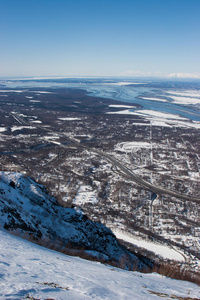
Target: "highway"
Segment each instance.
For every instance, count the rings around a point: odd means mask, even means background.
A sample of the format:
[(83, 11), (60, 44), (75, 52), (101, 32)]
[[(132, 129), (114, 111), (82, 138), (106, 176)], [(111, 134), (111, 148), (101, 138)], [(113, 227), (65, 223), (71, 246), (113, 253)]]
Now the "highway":
[(69, 140), (78, 146), (86, 149), (91, 152), (94, 152), (105, 158), (113, 164), (113, 166), (117, 167), (120, 171), (131, 179), (135, 182), (147, 188), (152, 192), (158, 195), (167, 195), (183, 200), (195, 202), (199, 203), (200, 199), (197, 198), (192, 196), (182, 194), (175, 191), (173, 191), (166, 189), (162, 187), (156, 186), (146, 181), (125, 166), (112, 156), (111, 156), (107, 154), (102, 151), (96, 149), (92, 149), (86, 146), (81, 144), (76, 140), (70, 137), (68, 137)]
[[(123, 173), (124, 175), (138, 184), (143, 186), (148, 189), (153, 193), (157, 195), (167, 195), (186, 201), (190, 201), (199, 203), (200, 199), (193, 196), (182, 194), (175, 191), (169, 190), (159, 186), (156, 186), (146, 181), (129, 169), (116, 159), (112, 156), (102, 151), (92, 148), (92, 149), (82, 144), (76, 139), (73, 138), (69, 136), (65, 133), (58, 132), (50, 130), (40, 125), (36, 124), (34, 124), (34, 126), (49, 132), (55, 133), (55, 132), (59, 134), (61, 136), (65, 136), (66, 138), (77, 146), (85, 149), (91, 152), (93, 152), (103, 157), (109, 161)], [(31, 124), (30, 124), (26, 121), (16, 112), (10, 114), (21, 124), (28, 125), (33, 125)], [(61, 143), (56, 143), (60, 146), (66, 148), (66, 146)], [(156, 198), (152, 199), (153, 200)]]

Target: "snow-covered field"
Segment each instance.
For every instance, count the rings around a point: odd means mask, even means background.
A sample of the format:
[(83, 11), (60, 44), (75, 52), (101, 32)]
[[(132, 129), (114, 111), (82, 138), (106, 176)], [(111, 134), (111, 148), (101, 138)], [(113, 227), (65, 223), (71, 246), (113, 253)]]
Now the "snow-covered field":
[(107, 114), (116, 114), (133, 115), (137, 115), (151, 121), (151, 126), (175, 127), (173, 126), (183, 127), (200, 128), (200, 122), (196, 121), (191, 122), (186, 118), (180, 116), (176, 114), (172, 114), (151, 110), (138, 110), (132, 111), (128, 109), (124, 109), (126, 110), (111, 112), (107, 112)]
[(119, 143), (115, 146), (114, 150), (116, 151), (125, 152), (131, 152), (134, 150), (132, 149), (139, 148), (151, 148), (151, 144), (147, 142), (121, 142), (123, 143)]
[(178, 90), (180, 91), (174, 90), (170, 90), (172, 91), (166, 91), (166, 93), (174, 95), (183, 96), (195, 97), (199, 97), (200, 99), (200, 91), (198, 90), (180, 90), (182, 91)]
[(48, 141), (54, 139), (59, 139), (60, 137), (56, 135), (50, 135), (48, 136), (44, 136), (43, 139), (48, 140)]
[(123, 105), (114, 105), (110, 104), (112, 105), (108, 105), (109, 107), (114, 108), (135, 108), (135, 106)]
[(170, 98), (172, 98), (174, 103), (181, 104), (199, 104), (200, 102), (200, 91), (198, 90), (188, 90), (178, 91), (174, 90), (172, 91), (168, 91), (165, 93), (169, 94)]
[(137, 246), (148, 250), (153, 252), (163, 258), (177, 261), (184, 261), (184, 257), (185, 256), (181, 255), (180, 251), (178, 252), (174, 249), (169, 247), (169, 246), (159, 244), (137, 238), (129, 235), (117, 230), (112, 230), (118, 239), (121, 239), (134, 245), (138, 245)]
[[(186, 90), (184, 91), (166, 91), (166, 95), (164, 96), (170, 97), (171, 101), (172, 101), (177, 104), (190, 104), (188, 105), (195, 104), (193, 105), (198, 104), (200, 103), (200, 92), (198, 91), (193, 91)], [(159, 98), (153, 97), (148, 97), (140, 96), (137, 98), (141, 99), (155, 101), (167, 102), (170, 100), (168, 100), (161, 95), (160, 94)]]
[(0, 127), (0, 132), (4, 132), (8, 129), (7, 128), (3, 127)]
[(178, 96), (170, 95), (170, 96), (173, 100), (174, 103), (181, 104), (199, 104), (200, 102), (200, 98), (188, 97)]
[(52, 94), (52, 92), (44, 91), (34, 91), (35, 93), (44, 94)]
[(32, 120), (31, 123), (36, 123), (41, 124), (43, 122), (39, 120)]
[(145, 299), (160, 299), (160, 297), (167, 299), (181, 299), (177, 297), (186, 297), (200, 299), (200, 290), (197, 285), (164, 277), (155, 273), (151, 274), (145, 274), (137, 272), (126, 271), (96, 262), (87, 261), (80, 258), (64, 255), (55, 251), (49, 250), (16, 237), (10, 235), (4, 231), (0, 231), (0, 275), (1, 279), (0, 284), (0, 300), (11, 299), (54, 299), (58, 300), (73, 299), (73, 300), (80, 299), (129, 299), (134, 300)]
[(132, 112), (129, 110), (122, 110), (124, 111), (112, 112), (107, 113), (110, 114), (126, 114), (135, 115), (139, 115), (147, 117), (156, 117), (168, 120), (179, 120), (186, 121), (187, 119), (174, 114), (172, 114), (161, 112), (150, 110), (137, 110), (136, 112)]
[(80, 120), (80, 118), (72, 117), (62, 117), (64, 118), (61, 117), (57, 119), (64, 121), (69, 121)]
[(159, 98), (147, 97), (143, 97), (141, 96), (137, 98), (147, 100), (157, 101), (166, 102), (168, 101), (165, 99)]
[(115, 85), (119, 86), (134, 85), (138, 85), (143, 84), (141, 85), (146, 84), (148, 83), (138, 82), (133, 82), (129, 81), (131, 82), (119, 82), (113, 83), (115, 82), (109, 83), (105, 83), (105, 85)]
[(0, 92), (4, 93), (8, 92), (8, 93), (12, 92), (17, 93), (21, 93), (25, 91), (21, 90), (0, 90)]
[(78, 193), (73, 201), (74, 204), (77, 205), (81, 205), (87, 203), (89, 203), (94, 204), (98, 202), (98, 200), (95, 194), (95, 193), (90, 186), (82, 185), (81, 185), (78, 191)]

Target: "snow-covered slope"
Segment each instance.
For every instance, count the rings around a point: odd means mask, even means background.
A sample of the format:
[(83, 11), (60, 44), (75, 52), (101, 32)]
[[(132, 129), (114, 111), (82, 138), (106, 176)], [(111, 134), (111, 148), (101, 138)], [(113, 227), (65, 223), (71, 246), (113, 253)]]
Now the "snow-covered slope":
[(192, 283), (174, 280), (157, 274), (144, 274), (137, 272), (126, 271), (109, 266), (103, 265), (98, 262), (93, 262), (81, 259), (82, 258), (68, 256), (42, 247), (16, 237), (10, 235), (4, 231), (0, 231), (0, 300), (11, 299), (41, 299), (39, 300), (50, 299), (61, 300), (71, 299), (75, 300), (80, 299), (121, 299), (131, 300), (150, 299), (200, 299), (200, 290), (198, 286)]
[(146, 267), (145, 264), (134, 255), (127, 251), (124, 247), (120, 245), (115, 236), (110, 230), (101, 224), (90, 220), (80, 211), (73, 208), (64, 208), (59, 206), (54, 198), (49, 195), (43, 186), (37, 184), (34, 180), (19, 173), (0, 172), (0, 226), (5, 229), (17, 231), (17, 235), (22, 235), (29, 239), (31, 233), (31, 238), (39, 241), (43, 245), (48, 245), (47, 241), (51, 242), (61, 250), (68, 248), (82, 248), (85, 250), (92, 250), (92, 253), (105, 260), (111, 260), (119, 265), (123, 263), (123, 267), (131, 269), (133, 266), (139, 269)]

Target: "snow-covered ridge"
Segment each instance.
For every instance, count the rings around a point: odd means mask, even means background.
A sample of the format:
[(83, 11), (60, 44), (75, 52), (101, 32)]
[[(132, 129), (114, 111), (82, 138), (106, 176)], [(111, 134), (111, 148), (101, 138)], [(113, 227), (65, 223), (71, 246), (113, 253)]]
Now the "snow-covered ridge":
[(40, 241), (48, 239), (54, 243), (60, 245), (61, 249), (71, 246), (85, 249), (95, 251), (95, 255), (109, 261), (112, 260), (118, 264), (123, 257), (127, 257), (127, 263), (123, 266), (131, 268), (133, 264), (141, 268), (146, 268), (146, 265), (139, 260), (135, 255), (128, 252), (125, 248), (120, 245), (115, 236), (110, 229), (99, 223), (90, 221), (80, 210), (72, 208), (64, 208), (58, 205), (56, 199), (50, 196), (43, 186), (36, 183), (32, 178), (26, 177), (20, 173), (0, 172), (0, 227), (10, 230), (17, 230), (19, 235), (27, 233)]
[(160, 297), (165, 297), (162, 299), (172, 299), (186, 299), (180, 297), (188, 297), (188, 299), (199, 299), (200, 295), (199, 287), (194, 284), (164, 277), (155, 273), (151, 274), (143, 274), (136, 272), (131, 272), (118, 269), (95, 262), (88, 261), (77, 257), (68, 256), (39, 246), (12, 236), (5, 232), (0, 231), (0, 262), (1, 278), (0, 299), (4, 300), (7, 299), (54, 299), (58, 300), (71, 299), (77, 300), (82, 299), (86, 300), (91, 299), (112, 299), (119, 300), (124, 299), (128, 300), (161, 299)]

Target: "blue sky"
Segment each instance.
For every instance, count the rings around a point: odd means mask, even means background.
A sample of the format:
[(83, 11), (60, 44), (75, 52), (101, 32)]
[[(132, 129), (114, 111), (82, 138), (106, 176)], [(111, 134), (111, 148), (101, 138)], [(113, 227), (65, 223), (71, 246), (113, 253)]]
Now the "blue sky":
[(176, 73), (200, 73), (200, 0), (64, 0), (0, 0), (0, 77), (15, 76), (95, 76), (150, 75)]

